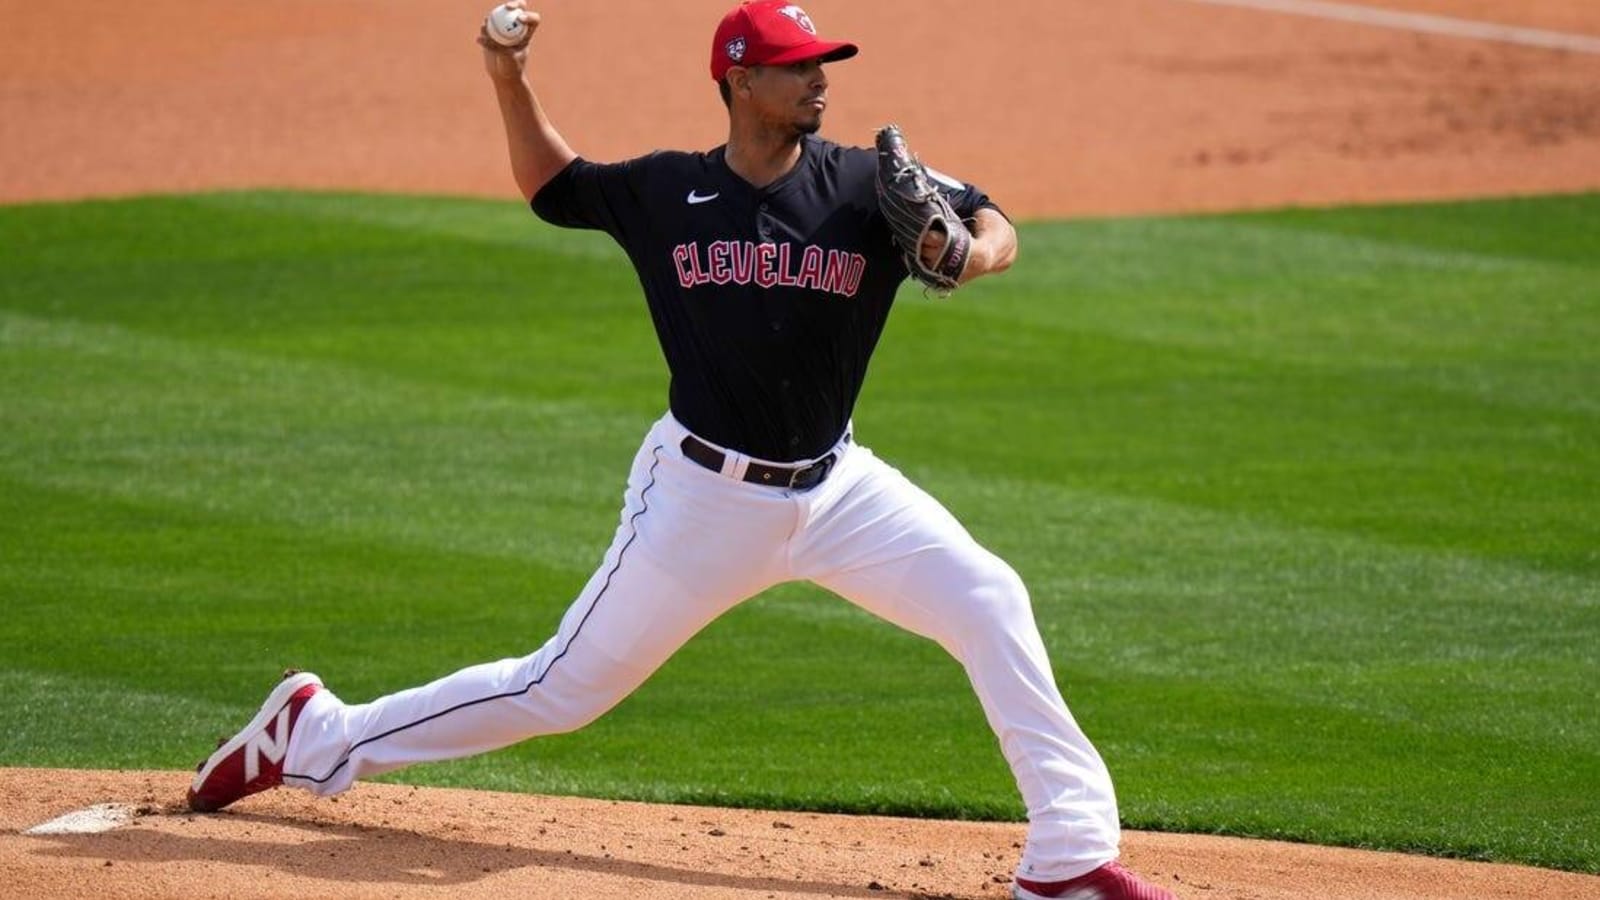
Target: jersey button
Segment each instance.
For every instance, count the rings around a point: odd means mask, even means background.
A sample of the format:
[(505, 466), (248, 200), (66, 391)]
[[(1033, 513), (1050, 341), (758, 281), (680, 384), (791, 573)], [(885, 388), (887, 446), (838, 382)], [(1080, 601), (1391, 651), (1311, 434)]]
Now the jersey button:
[(781, 387), (784, 389), (789, 389), (792, 383), (790, 379), (785, 378), (781, 380)]
[(800, 437), (796, 435), (791, 437), (789, 443), (792, 448), (799, 446), (800, 442)]
[(770, 321), (770, 327), (773, 332), (778, 332), (782, 330), (783, 326), (782, 322), (778, 321)]

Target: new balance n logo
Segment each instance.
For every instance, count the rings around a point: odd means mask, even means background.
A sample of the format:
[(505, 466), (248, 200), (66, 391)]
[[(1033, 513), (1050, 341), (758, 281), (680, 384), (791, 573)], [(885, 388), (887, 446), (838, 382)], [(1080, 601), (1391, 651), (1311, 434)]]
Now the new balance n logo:
[(290, 708), (287, 704), (278, 714), (273, 731), (275, 736), (271, 735), (264, 729), (248, 741), (244, 749), (244, 775), (246, 783), (256, 780), (260, 772), (260, 762), (263, 757), (271, 764), (277, 765), (281, 764), (286, 754), (290, 727)]

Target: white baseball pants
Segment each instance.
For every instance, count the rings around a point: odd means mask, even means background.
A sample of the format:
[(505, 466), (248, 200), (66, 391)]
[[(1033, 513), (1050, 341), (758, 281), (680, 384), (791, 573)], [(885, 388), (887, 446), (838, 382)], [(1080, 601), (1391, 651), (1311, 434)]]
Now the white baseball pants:
[(356, 780), (413, 764), (479, 754), (541, 735), (572, 731), (594, 720), (632, 692), (693, 635), (731, 607), (775, 584), (809, 580), (896, 625), (939, 643), (964, 666), (1024, 798), (1031, 826), (1018, 874), (1041, 882), (1076, 877), (1117, 856), (1119, 827), (1112, 784), (1102, 760), (1070, 714), (1056, 686), (1025, 587), (1010, 566), (980, 546), (940, 504), (862, 446), (843, 441), (829, 479), (805, 492), (737, 481), (748, 458), (730, 452), (721, 475), (685, 458), (678, 447), (688, 432), (669, 414), (654, 425), (633, 462), (620, 522), (603, 563), (565, 615), (556, 634), (532, 655), (467, 668), (432, 683), (360, 705), (347, 705), (325, 690), (308, 702), (293, 734), (285, 762), (285, 784), (328, 796), (343, 791)]

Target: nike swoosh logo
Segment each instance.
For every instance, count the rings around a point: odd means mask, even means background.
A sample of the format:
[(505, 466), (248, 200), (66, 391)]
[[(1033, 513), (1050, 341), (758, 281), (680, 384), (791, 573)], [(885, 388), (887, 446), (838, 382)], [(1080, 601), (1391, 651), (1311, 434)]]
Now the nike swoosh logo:
[(698, 194), (696, 190), (691, 190), (686, 198), (686, 202), (690, 205), (696, 205), (716, 199), (720, 196), (720, 192), (702, 196)]

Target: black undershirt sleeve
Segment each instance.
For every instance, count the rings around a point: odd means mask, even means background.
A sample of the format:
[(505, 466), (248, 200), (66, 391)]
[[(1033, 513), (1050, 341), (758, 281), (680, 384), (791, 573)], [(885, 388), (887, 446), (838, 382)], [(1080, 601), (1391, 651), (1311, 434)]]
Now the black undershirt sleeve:
[(957, 188), (940, 180), (933, 180), (936, 189), (943, 193), (957, 214), (964, 219), (972, 219), (979, 209), (987, 208), (992, 209), (1004, 216), (1004, 211), (979, 188), (971, 184), (963, 183)]

